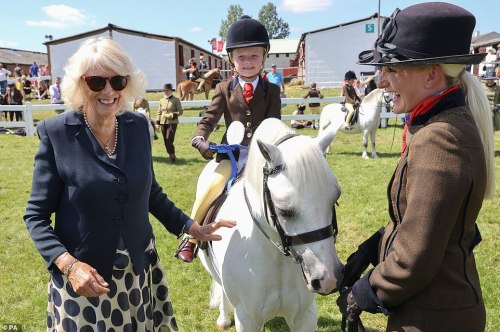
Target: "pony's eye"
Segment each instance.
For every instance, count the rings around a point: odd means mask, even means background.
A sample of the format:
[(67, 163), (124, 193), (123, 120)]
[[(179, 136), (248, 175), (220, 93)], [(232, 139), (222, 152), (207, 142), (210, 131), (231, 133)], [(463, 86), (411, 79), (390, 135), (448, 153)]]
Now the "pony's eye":
[(295, 210), (291, 208), (283, 209), (277, 208), (277, 212), (284, 217), (289, 217), (287, 218), (294, 217), (296, 215), (296, 211)]

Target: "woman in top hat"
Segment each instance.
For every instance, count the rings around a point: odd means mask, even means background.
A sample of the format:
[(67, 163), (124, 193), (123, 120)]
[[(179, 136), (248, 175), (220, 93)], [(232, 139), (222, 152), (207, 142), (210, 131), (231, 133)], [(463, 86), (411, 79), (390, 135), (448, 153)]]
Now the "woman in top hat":
[[(229, 60), (237, 76), (230, 80), (218, 84), (212, 102), (208, 107), (203, 118), (198, 124), (192, 140), (192, 146), (197, 149), (204, 158), (208, 160), (213, 159), (214, 151), (209, 148), (208, 138), (215, 128), (220, 119), (224, 114), (226, 130), (233, 121), (241, 121), (245, 127), (244, 138), (241, 145), (248, 146), (256, 129), (264, 119), (272, 117), (281, 118), (281, 107), (280, 90), (278, 86), (264, 81), (261, 75), (270, 46), (268, 33), (265, 27), (260, 22), (245, 15), (229, 27), (226, 44)], [(191, 215), (192, 219), (198, 222), (202, 221), (211, 203), (222, 191), (230, 177), (232, 169), (231, 163), (227, 154), (217, 154), (215, 168), (212, 163), (208, 163), (201, 176), (210, 177), (209, 186), (205, 187), (205, 192), (197, 194)], [(186, 262), (192, 262), (195, 257), (195, 240), (185, 237), (176, 252), (174, 256)], [(240, 148), (239, 159), (243, 160), (245, 152)], [(226, 132), (222, 139), (222, 144), (227, 144)]]
[(175, 97), (173, 94), (174, 89), (170, 83), (164, 84), (164, 97), (160, 99), (157, 118), (157, 124), (161, 126), (161, 130), (165, 146), (171, 162), (176, 162), (176, 158), (174, 142), (177, 125), (179, 122), (178, 118), (183, 112), (182, 106), (179, 98)]
[[(379, 86), (394, 94), (394, 113), (409, 113), (401, 158), (388, 187), (390, 223), (361, 245), (347, 260), (343, 284), (346, 288), (336, 302), (349, 321), (356, 322), (361, 311), (388, 314), (387, 331), (485, 331), (485, 309), (473, 249), (482, 239), (475, 223), (484, 199), (494, 197), (494, 159), (491, 115), (486, 97), (478, 80), (465, 70), (465, 65), (480, 63), (485, 54), (468, 54), (475, 23), (475, 17), (463, 8), (442, 2), (418, 4), (396, 12), (384, 23), (384, 28), (373, 50), (361, 52), (359, 59), (360, 64), (384, 66)], [(371, 262), (374, 268), (357, 280)]]

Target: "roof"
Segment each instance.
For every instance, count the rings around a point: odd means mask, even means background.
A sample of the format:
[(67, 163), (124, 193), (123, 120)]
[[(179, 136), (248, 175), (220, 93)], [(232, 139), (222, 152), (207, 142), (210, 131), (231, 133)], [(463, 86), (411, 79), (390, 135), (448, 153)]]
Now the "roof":
[(183, 39), (178, 37), (156, 34), (135, 30), (125, 28), (109, 23), (104, 27), (94, 30), (89, 31), (74, 35), (48, 41), (43, 44), (48, 45), (54, 45), (77, 39), (88, 37), (108, 31), (118, 31), (123, 33), (136, 35), (149, 38), (161, 39), (169, 41), (178, 41), (196, 48), (202, 51), (207, 54), (220, 58), (220, 56), (209, 51), (201, 47)]
[(28, 50), (20, 50), (8, 48), (0, 48), (0, 63), (5, 64), (22, 64), (31, 65), (34, 61), (39, 65), (48, 65), (48, 60), (47, 53), (27, 51)]
[(270, 39), (270, 45), (271, 45), (269, 54), (273, 54), (280, 53), (280, 54), (287, 53), (295, 53), (297, 49), (299, 41), (299, 39)]
[(486, 33), (472, 38), (471, 45), (472, 47), (476, 48), (482, 46), (488, 46), (493, 45), (500, 44), (500, 34), (496, 32), (492, 32)]

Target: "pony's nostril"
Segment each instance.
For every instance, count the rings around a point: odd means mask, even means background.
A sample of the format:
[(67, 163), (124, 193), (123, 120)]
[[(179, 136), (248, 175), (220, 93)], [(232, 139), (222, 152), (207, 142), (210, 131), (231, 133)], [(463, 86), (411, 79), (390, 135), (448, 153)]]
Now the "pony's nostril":
[(319, 291), (321, 288), (320, 279), (313, 279), (311, 283), (311, 287), (312, 286), (314, 290)]

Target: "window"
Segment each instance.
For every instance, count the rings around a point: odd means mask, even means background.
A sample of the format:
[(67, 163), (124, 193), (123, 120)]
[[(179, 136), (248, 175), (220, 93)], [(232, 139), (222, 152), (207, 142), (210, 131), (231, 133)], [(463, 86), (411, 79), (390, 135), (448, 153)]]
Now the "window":
[(276, 58), (279, 58), (279, 54), (276, 54)]
[(191, 49), (191, 58), (195, 58), (195, 53), (194, 49)]

